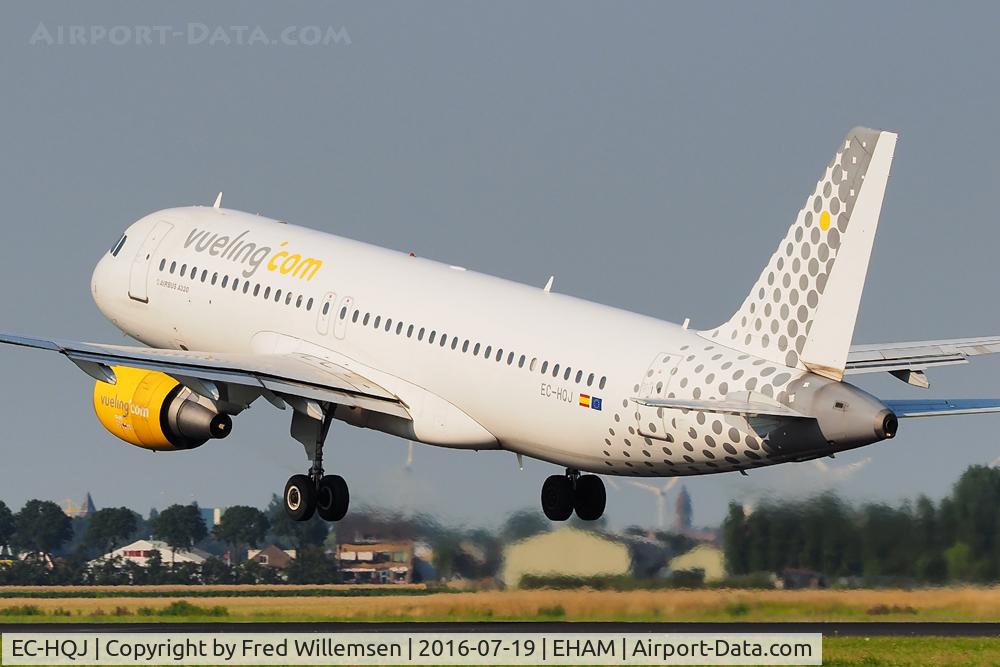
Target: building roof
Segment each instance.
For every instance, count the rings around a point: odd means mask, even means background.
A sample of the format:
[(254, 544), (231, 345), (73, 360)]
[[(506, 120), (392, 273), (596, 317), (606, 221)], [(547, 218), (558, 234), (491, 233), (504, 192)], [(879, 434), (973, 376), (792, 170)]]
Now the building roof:
[[(147, 553), (154, 551), (159, 552), (161, 559), (166, 563), (190, 563), (201, 564), (212, 555), (199, 549), (183, 550), (172, 551), (171, 547), (165, 542), (161, 541), (140, 539), (130, 544), (116, 549), (95, 559), (91, 562), (121, 558), (144, 564), (148, 558)], [(144, 555), (134, 555), (138, 552)]]
[(726, 575), (724, 554), (719, 548), (705, 544), (700, 544), (683, 554), (672, 559), (668, 566), (670, 571), (690, 571), (698, 569), (704, 571), (704, 582), (714, 582), (724, 579)]
[(620, 541), (600, 533), (569, 527), (565, 527), (554, 531), (535, 535), (505, 547), (500, 577), (509, 587), (517, 587), (524, 575), (586, 577), (624, 575), (630, 573), (631, 559), (629, 547)]

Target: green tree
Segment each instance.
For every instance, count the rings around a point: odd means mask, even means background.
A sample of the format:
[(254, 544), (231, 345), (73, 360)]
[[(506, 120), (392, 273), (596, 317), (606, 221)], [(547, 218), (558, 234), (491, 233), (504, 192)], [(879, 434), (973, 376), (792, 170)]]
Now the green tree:
[(300, 551), (310, 546), (319, 546), (323, 544), (327, 537), (329, 530), (329, 525), (315, 514), (310, 520), (301, 522), (290, 519), (284, 510), (282, 499), (275, 494), (265, 513), (270, 523), (272, 533), (278, 538), (282, 538), (286, 546), (292, 546)]
[(125, 507), (117, 508), (103, 508), (99, 510), (90, 517), (87, 527), (85, 542), (87, 546), (99, 549), (103, 553), (111, 551), (122, 544), (137, 531), (141, 517), (133, 511)]
[(326, 555), (322, 548), (315, 546), (307, 546), (297, 552), (297, 557), (290, 565), (287, 571), (289, 583), (298, 584), (314, 584), (333, 583), (337, 581), (337, 570), (335, 562)]
[(55, 502), (33, 499), (28, 501), (15, 516), (15, 541), (18, 546), (40, 558), (47, 557), (65, 543), (72, 537), (72, 522)]
[(0, 500), (0, 550), (11, 545), (16, 529), (14, 515), (6, 504)]
[(198, 542), (204, 539), (207, 535), (207, 529), (203, 520), (197, 504), (183, 505), (174, 504), (163, 510), (151, 522), (151, 527), (154, 537), (167, 543), (171, 548), (171, 568), (174, 569), (176, 550), (189, 551)]
[(548, 532), (551, 528), (551, 524), (538, 510), (526, 509), (509, 514), (500, 529), (500, 538), (505, 543), (516, 542), (541, 533)]
[(255, 547), (264, 540), (270, 526), (270, 522), (265, 514), (256, 508), (238, 505), (228, 508), (223, 514), (218, 525), (213, 529), (213, 533), (216, 538), (228, 544), (230, 548), (230, 562), (235, 565), (241, 561), (241, 548), (243, 544)]
[(723, 523), (722, 528), (723, 547), (727, 570), (731, 574), (740, 575), (749, 573), (748, 530), (744, 509), (739, 503), (730, 502), (728, 513)]

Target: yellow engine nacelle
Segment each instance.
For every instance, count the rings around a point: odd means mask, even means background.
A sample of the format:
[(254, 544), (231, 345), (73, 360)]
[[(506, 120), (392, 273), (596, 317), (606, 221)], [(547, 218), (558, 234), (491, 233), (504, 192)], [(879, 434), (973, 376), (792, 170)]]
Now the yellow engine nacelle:
[(160, 372), (117, 366), (113, 370), (117, 379), (114, 385), (98, 381), (94, 390), (94, 406), (98, 419), (107, 430), (118, 438), (141, 448), (160, 451), (170, 451), (190, 449), (200, 446), (210, 439), (225, 438), (230, 432), (233, 424), (229, 415), (218, 412), (210, 402), (193, 393), (172, 377)]

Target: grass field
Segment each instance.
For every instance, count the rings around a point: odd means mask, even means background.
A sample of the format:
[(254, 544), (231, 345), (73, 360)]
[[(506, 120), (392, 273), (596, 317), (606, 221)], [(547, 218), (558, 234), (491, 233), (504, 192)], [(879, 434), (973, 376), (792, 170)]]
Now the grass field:
[[(238, 587), (131, 587), (117, 591), (95, 587), (56, 589), (0, 589), (0, 622), (47, 622), (156, 620), (179, 601), (188, 601), (190, 614), (167, 612), (171, 622), (224, 616), (230, 621), (357, 621), (418, 620), (716, 621), (1000, 621), (1000, 588), (949, 588), (925, 590), (820, 590), (798, 591), (757, 590), (555, 591), (547, 590), (468, 592), (438, 592), (419, 589), (400, 590), (382, 589), (376, 594), (359, 595), (349, 587), (311, 587), (297, 589)], [(201, 615), (197, 610), (212, 610)]]
[[(1000, 588), (950, 588), (927, 590), (828, 590), (806, 591), (707, 590), (607, 591), (545, 591), (438, 592), (415, 587), (403, 590), (390, 587), (363, 594), (348, 586), (262, 587), (172, 587), (134, 587), (0, 588), (0, 623), (45, 622), (53, 623), (162, 621), (167, 622), (225, 621), (460, 621), (465, 620), (646, 621), (1000, 621)], [(948, 637), (858, 638), (825, 637), (824, 664), (845, 666), (964, 665), (1000, 665), (1000, 639)]]

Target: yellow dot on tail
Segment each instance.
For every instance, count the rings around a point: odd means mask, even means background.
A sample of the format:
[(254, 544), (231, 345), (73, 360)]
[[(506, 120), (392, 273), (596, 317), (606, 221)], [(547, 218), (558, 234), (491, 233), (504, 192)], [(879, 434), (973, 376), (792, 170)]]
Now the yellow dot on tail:
[(819, 224), (820, 228), (824, 231), (828, 230), (830, 226), (831, 222), (831, 217), (828, 211), (824, 210), (820, 215)]

